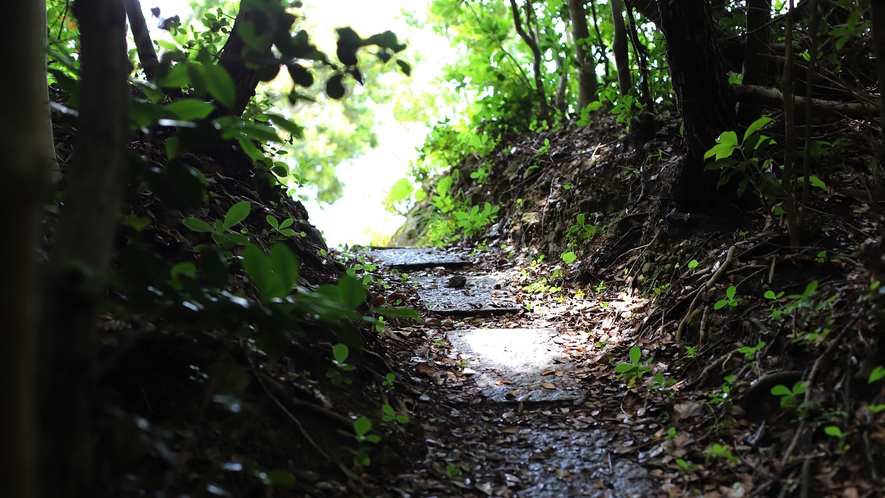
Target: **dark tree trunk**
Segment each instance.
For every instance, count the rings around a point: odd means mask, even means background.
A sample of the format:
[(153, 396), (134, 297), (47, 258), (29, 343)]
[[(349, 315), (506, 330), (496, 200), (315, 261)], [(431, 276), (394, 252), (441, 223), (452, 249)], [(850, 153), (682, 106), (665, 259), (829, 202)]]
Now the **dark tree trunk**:
[(148, 80), (154, 80), (156, 68), (159, 64), (154, 46), (150, 36), (139, 0), (123, 0), (124, 5), (136, 46), (137, 52), (142, 65), (143, 70)]
[(583, 0), (567, 0), (575, 47), (575, 51), (578, 67), (578, 105), (579, 111), (583, 109), (593, 101), (597, 99), (598, 84), (595, 73), (596, 63), (590, 50), (589, 39), (589, 31), (586, 13)]
[(131, 69), (127, 58), (125, 12), (121, 0), (77, 0), (73, 7), (80, 27), (81, 61), (80, 113), (76, 149), (76, 163), (67, 170), (64, 204), (46, 274), (39, 350), (41, 362), (39, 400), (41, 496), (48, 498), (96, 496), (100, 490), (92, 489), (92, 426), (96, 380), (97, 333), (95, 323), (103, 291), (103, 277), (107, 272), (119, 221), (123, 195), (128, 176), (126, 145), (129, 137), (129, 95), (127, 79)]
[[(880, 97), (879, 108), (881, 127), (885, 136), (885, 90), (885, 58), (885, 3), (878, 1), (871, 1), (871, 7), (872, 27), (874, 44), (876, 57), (876, 63), (878, 79), (878, 85)], [(885, 138), (884, 136), (880, 146), (879, 154), (877, 158), (880, 165), (885, 164)]]
[(729, 86), (719, 53), (709, 5), (706, 0), (663, 0), (659, 2), (662, 29), (667, 45), (667, 55), (678, 107), (684, 122), (684, 139), (687, 149), (683, 164), (670, 178), (676, 208), (682, 211), (703, 210), (715, 204), (717, 175), (704, 170), (704, 152), (715, 144), (715, 140), (723, 131), (735, 128), (735, 98)]
[(626, 30), (622, 12), (623, 6), (621, 0), (611, 0), (610, 5), (612, 13), (612, 20), (614, 29), (613, 46), (613, 50), (617, 71), (619, 92), (621, 96), (628, 95), (632, 87), (631, 73), (629, 63), (629, 59)]
[[(510, 0), (511, 11), (515, 26), (517, 32), (521, 38), (529, 47), (533, 55), (533, 72), (535, 83), (535, 92), (539, 107), (539, 119), (545, 122), (549, 120), (549, 109), (544, 88), (541, 70), (542, 56), (536, 40), (527, 34), (523, 26), (517, 5), (516, 0)], [(527, 18), (526, 25), (531, 21)], [(527, 3), (533, 0), (526, 0)]]
[[(742, 84), (766, 86), (768, 82), (768, 59), (767, 54), (770, 36), (769, 35), (770, 29), (768, 24), (771, 16), (771, 0), (747, 0), (747, 28), (746, 47), (742, 69)], [(762, 108), (761, 104), (749, 102), (739, 102), (737, 109), (737, 120), (741, 125), (746, 126), (761, 116)]]
[[(251, 21), (261, 14), (259, 10), (247, 9), (241, 6), (236, 18), (231, 32), (220, 54), (219, 65), (225, 69), (231, 77), (235, 86), (235, 105), (229, 109), (220, 106), (220, 116), (241, 116), (245, 110), (250, 99), (254, 96), (259, 80), (257, 68), (248, 66), (243, 56), (243, 50), (247, 45), (240, 34), (241, 26), (244, 21)], [(254, 50), (269, 51), (272, 45), (268, 37), (268, 43), (266, 47), (253, 47)]]
[[(4, 241), (0, 248), (0, 314), (3, 318), (3, 343), (0, 347), (0, 399), (4, 405), (0, 412), (0, 480), (4, 496), (30, 498), (36, 496), (35, 386), (34, 381), (36, 318), (37, 247), (40, 236), (40, 217), (47, 194), (52, 148), (46, 148), (44, 121), (48, 120), (45, 59), (46, 25), (46, 6), (43, 0), (10, 2), (5, 8), (0, 23), (0, 57), (9, 68), (16, 68), (0, 79), (0, 192), (0, 212), (9, 214), (4, 220)], [(47, 138), (51, 146), (51, 132)]]

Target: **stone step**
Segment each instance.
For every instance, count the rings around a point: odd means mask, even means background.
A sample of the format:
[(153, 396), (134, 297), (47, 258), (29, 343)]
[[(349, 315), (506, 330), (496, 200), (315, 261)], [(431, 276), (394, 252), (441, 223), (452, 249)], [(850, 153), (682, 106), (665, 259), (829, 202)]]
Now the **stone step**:
[(411, 279), (428, 312), (441, 315), (462, 316), (480, 316), (499, 315), (518, 312), (522, 307), (505, 287), (504, 282), (494, 275), (465, 275), (465, 281), (455, 287), (449, 287), (452, 276), (415, 276)]
[(554, 341), (559, 331), (549, 328), (533, 329), (474, 329), (450, 331), (445, 334), (452, 346), (460, 352), (462, 360), (469, 362), (466, 366), (472, 374), (480, 394), (496, 402), (533, 402), (574, 401), (582, 397), (577, 380), (567, 374), (575, 367)]
[(390, 267), (405, 271), (412, 271), (434, 267), (455, 268), (464, 268), (473, 264), (473, 260), (462, 254), (447, 252), (433, 248), (382, 248), (374, 247), (364, 251), (369, 257)]

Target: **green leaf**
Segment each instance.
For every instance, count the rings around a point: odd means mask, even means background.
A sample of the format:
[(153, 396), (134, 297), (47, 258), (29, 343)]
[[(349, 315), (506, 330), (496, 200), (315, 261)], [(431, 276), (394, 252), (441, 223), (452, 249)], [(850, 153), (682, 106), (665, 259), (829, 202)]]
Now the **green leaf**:
[(772, 121), (771, 117), (766, 116), (762, 116), (749, 125), (747, 129), (744, 134), (743, 140), (745, 143), (749, 136), (762, 128)]
[(279, 114), (267, 113), (268, 119), (276, 126), (286, 131), (296, 138), (303, 138), (303, 127), (299, 125)]
[[(340, 343), (333, 346), (333, 357), (339, 364), (344, 363), (349, 355), (349, 349), (347, 345)], [(361, 434), (358, 432), (356, 433), (359, 435)]]
[(129, 215), (124, 218), (124, 224), (128, 225), (137, 231), (140, 231), (144, 228), (150, 225), (152, 219), (145, 217), (140, 217), (133, 215)]
[(243, 251), (242, 265), (249, 277), (251, 281), (259, 291), (263, 300), (271, 285), (271, 265), (263, 250), (257, 246), (253, 245), (248, 245)]
[(716, 161), (727, 158), (731, 157), (734, 151), (738, 146), (734, 144), (729, 144), (721, 143), (716, 145), (707, 151), (704, 155), (704, 160), (714, 156)]
[(641, 350), (638, 345), (634, 345), (630, 350), (629, 355), (631, 361), (634, 365), (639, 363), (641, 356)]
[(265, 156), (261, 150), (256, 146), (252, 140), (243, 136), (238, 136), (238, 142), (244, 153), (254, 161), (257, 161), (265, 158)]
[(877, 366), (871, 373), (867, 384), (871, 384), (885, 377), (885, 367)]
[(718, 300), (714, 305), (714, 310), (718, 310), (721, 309), (727, 305), (728, 305), (728, 301), (726, 300)]
[(634, 367), (633, 365), (625, 363), (620, 364), (616, 365), (615, 370), (616, 373), (621, 373), (632, 370)]
[(207, 89), (210, 95), (227, 108), (233, 108), (235, 103), (236, 97), (235, 86), (230, 76), (224, 68), (220, 66), (212, 64), (205, 64), (201, 66)]
[(792, 396), (793, 392), (788, 388), (784, 385), (777, 385), (772, 387), (770, 391), (772, 395), (781, 396)]
[(326, 93), (329, 97), (333, 99), (338, 100), (344, 97), (345, 93), (345, 88), (342, 81), (344, 75), (336, 74), (329, 78), (326, 83)]
[(340, 278), (336, 286), (338, 293), (338, 301), (351, 309), (354, 309), (361, 305), (366, 299), (366, 292), (359, 280), (349, 275), (346, 275)]
[(411, 75), (411, 66), (406, 62), (402, 60), (397, 59), (395, 62), (399, 68), (402, 73), (407, 76), (407, 77)]
[(842, 431), (836, 426), (829, 426), (825, 427), (825, 433), (830, 436), (842, 438), (844, 435)]
[(299, 265), (297, 259), (288, 247), (281, 243), (276, 243), (271, 247), (270, 254), (270, 259), (272, 266), (272, 270), (279, 282), (280, 289), (281, 294), (273, 297), (282, 297), (289, 294), (297, 282), (299, 273)]
[(178, 119), (187, 121), (203, 119), (209, 116), (215, 109), (213, 105), (198, 99), (183, 99), (171, 103), (165, 106), (164, 109), (174, 114)]
[(279, 228), (279, 223), (275, 217), (271, 215), (267, 215), (266, 217), (266, 221), (276, 230), (280, 229)]
[(201, 220), (194, 218), (189, 218), (182, 220), (182, 224), (183, 224), (190, 229), (197, 232), (207, 232), (209, 233), (214, 232), (213, 228), (207, 223)]
[(249, 201), (241, 201), (231, 207), (226, 214), (223, 223), (223, 228), (227, 229), (241, 222), (247, 218), (251, 210), (251, 205)]
[(573, 252), (568, 252), (560, 254), (562, 259), (566, 264), (570, 264), (575, 261), (577, 257), (575, 253)]

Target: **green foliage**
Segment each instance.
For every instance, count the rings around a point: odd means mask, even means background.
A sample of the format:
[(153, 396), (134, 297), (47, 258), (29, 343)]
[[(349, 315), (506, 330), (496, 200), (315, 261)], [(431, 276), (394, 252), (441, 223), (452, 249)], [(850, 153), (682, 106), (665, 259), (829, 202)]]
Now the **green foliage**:
[(870, 374), (868, 380), (868, 384), (871, 384), (885, 378), (885, 367), (881, 366), (876, 366)]
[(707, 464), (713, 459), (723, 459), (731, 463), (735, 463), (741, 460), (731, 452), (730, 446), (717, 443), (714, 443), (713, 445), (705, 449), (704, 453), (707, 455)]
[[(717, 186), (721, 186), (727, 184), (735, 173), (739, 173), (742, 177), (738, 186), (738, 195), (743, 194), (751, 182), (755, 187), (760, 196), (764, 198), (773, 198), (779, 194), (780, 188), (778, 181), (770, 172), (773, 166), (773, 159), (766, 156), (768, 148), (777, 143), (770, 137), (759, 132), (773, 120), (769, 116), (763, 116), (752, 123), (745, 132), (741, 141), (738, 141), (737, 134), (733, 131), (724, 131), (716, 141), (718, 143), (704, 154), (704, 159), (714, 158), (714, 161), (706, 166), (706, 170), (720, 170), (720, 179)], [(735, 153), (739, 154), (737, 158), (733, 157)]]
[(631, 386), (646, 373), (652, 370), (651, 368), (641, 363), (641, 351), (638, 345), (634, 345), (629, 352), (629, 363), (623, 363), (616, 365), (615, 372), (618, 373), (618, 378), (626, 380), (628, 386)]
[(586, 215), (582, 213), (576, 216), (576, 223), (569, 228), (566, 234), (567, 244), (570, 247), (577, 245), (579, 240), (590, 240), (596, 235), (597, 231), (595, 226), (586, 222)]
[(230, 231), (231, 228), (240, 223), (249, 215), (251, 208), (251, 204), (247, 201), (242, 201), (232, 206), (227, 212), (223, 220), (216, 220), (213, 226), (199, 219), (191, 217), (183, 220), (182, 224), (194, 231), (205, 233), (210, 233), (213, 240), (218, 246), (224, 250), (230, 249), (238, 245), (245, 245), (249, 243), (248, 238), (241, 234), (235, 233)]
[(490, 203), (485, 202), (481, 211), (479, 206), (474, 206), (468, 211), (464, 211), (458, 210), (453, 213), (457, 221), (457, 225), (461, 230), (464, 235), (469, 237), (481, 234), (483, 230), (496, 220), (497, 214), (499, 210), (498, 206), (492, 207)]
[(714, 309), (717, 310), (721, 309), (727, 306), (731, 309), (736, 308), (740, 304), (741, 298), (735, 297), (736, 291), (736, 286), (729, 286), (726, 291), (726, 298), (718, 301), (714, 305)]
[(352, 384), (352, 379), (346, 374), (357, 369), (354, 365), (346, 363), (349, 353), (349, 348), (344, 344), (338, 343), (333, 348), (333, 364), (336, 368), (328, 370), (326, 375), (335, 386), (342, 383), (347, 384)]
[(753, 347), (745, 346), (739, 349), (738, 352), (743, 353), (748, 361), (752, 361), (756, 359), (756, 353), (762, 349), (767, 343), (761, 340), (757, 345)]
[(410, 422), (410, 418), (406, 415), (397, 414), (391, 406), (385, 403), (382, 407), (382, 419), (386, 422), (393, 422), (397, 424), (406, 424)]
[(271, 237), (271, 242), (275, 242), (287, 238), (292, 237), (296, 234), (293, 228), (288, 228), (294, 224), (293, 218), (289, 217), (281, 222), (277, 220), (277, 218), (272, 215), (267, 215), (266, 220), (273, 230), (273, 234)]
[(797, 405), (797, 398), (802, 395), (804, 395), (807, 390), (807, 385), (802, 381), (800, 381), (795, 383), (792, 389), (783, 385), (777, 385), (771, 388), (771, 395), (780, 396), (780, 406), (783, 408), (795, 408)]
[(570, 264), (574, 262), (577, 258), (577, 255), (573, 252), (566, 252), (561, 254), (561, 258), (566, 264)]
[(372, 426), (372, 422), (363, 416), (354, 421), (352, 433), (338, 429), (339, 434), (357, 441), (357, 447), (349, 449), (353, 455), (353, 464), (357, 467), (365, 467), (371, 465), (371, 459), (366, 451), (369, 444), (374, 445), (381, 441), (380, 436), (370, 433)]

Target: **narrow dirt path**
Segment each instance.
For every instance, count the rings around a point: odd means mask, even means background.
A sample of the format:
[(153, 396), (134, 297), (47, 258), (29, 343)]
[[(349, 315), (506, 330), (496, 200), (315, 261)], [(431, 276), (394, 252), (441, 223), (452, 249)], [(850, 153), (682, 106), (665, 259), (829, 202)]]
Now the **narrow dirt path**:
[[(387, 249), (369, 251), (368, 255), (393, 272), (390, 296), (412, 295), (409, 301), (426, 315), (424, 325), (389, 328), (389, 352), (407, 372), (403, 381), (418, 399), (412, 410), (421, 425), (429, 448), (425, 461), (417, 463), (411, 473), (400, 477), (402, 492), (420, 496), (591, 497), (655, 496), (660, 488), (648, 471), (636, 462), (633, 429), (648, 429), (649, 422), (618, 415), (624, 392), (615, 392), (609, 384), (587, 374), (598, 357), (586, 333), (568, 325), (561, 313), (569, 313), (552, 297), (549, 308), (528, 312), (517, 296), (524, 273), (505, 257), (493, 251), (472, 254), (421, 249)], [(599, 383), (591, 389), (590, 381)]]

